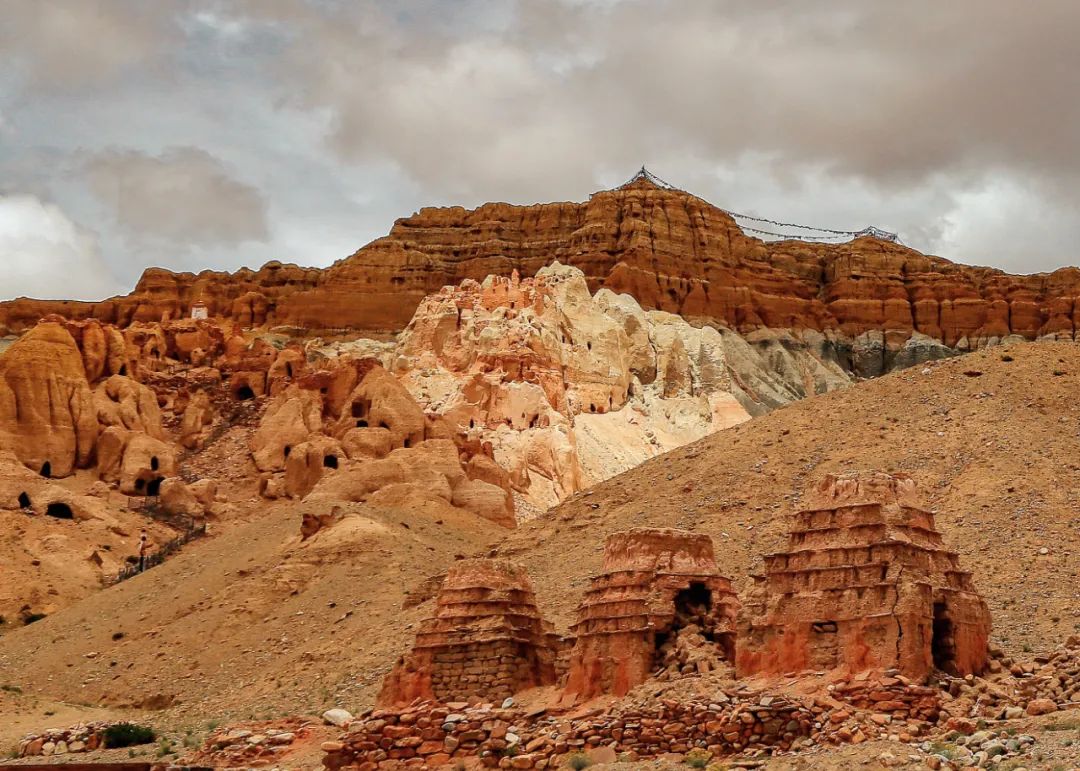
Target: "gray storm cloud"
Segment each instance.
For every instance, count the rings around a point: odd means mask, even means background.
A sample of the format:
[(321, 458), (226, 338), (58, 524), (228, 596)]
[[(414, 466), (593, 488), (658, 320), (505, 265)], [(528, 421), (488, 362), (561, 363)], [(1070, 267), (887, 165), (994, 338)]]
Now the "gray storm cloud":
[(157, 157), (131, 151), (110, 150), (97, 153), (86, 162), (85, 169), (91, 188), (104, 206), (110, 210), (120, 227), (136, 236), (162, 239), (178, 245), (230, 245), (250, 240), (264, 241), (268, 234), (265, 201), (258, 190), (232, 177), (222, 162), (203, 150), (191, 147), (170, 148)]
[(854, 228), (872, 223), (897, 231), (911, 246), (949, 258), (1029, 273), (1077, 261), (1080, 110), (1070, 96), (1080, 64), (1080, 3), (1050, 0), (1021, 7), (1009, 0), (915, 0), (905, 3), (697, 0), (519, 0), (515, 2), (223, 0), (84, 0), (7, 0), (0, 39), (0, 194), (35, 196), (99, 235), (102, 260), (128, 285), (148, 263), (192, 269), (257, 264), (272, 258), (324, 265), (388, 230), (393, 219), (425, 205), (582, 199), (593, 190), (620, 182), (644, 162), (671, 181), (723, 206), (823, 226)]

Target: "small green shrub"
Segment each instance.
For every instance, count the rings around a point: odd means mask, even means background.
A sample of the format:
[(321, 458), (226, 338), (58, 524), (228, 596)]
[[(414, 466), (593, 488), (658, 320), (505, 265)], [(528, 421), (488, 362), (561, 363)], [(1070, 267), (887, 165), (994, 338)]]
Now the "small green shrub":
[(105, 748), (120, 748), (151, 743), (156, 739), (156, 734), (151, 728), (127, 722), (109, 725), (103, 733), (104, 743)]
[(942, 742), (934, 742), (930, 748), (929, 753), (935, 755), (939, 755), (947, 760), (952, 760), (956, 758), (957, 754), (957, 747), (953, 744)]
[(593, 763), (584, 753), (576, 753), (568, 757), (567, 766), (575, 771), (582, 771)]
[(1043, 728), (1048, 731), (1066, 731), (1080, 729), (1080, 719), (1074, 718), (1064, 718), (1066, 719), (1055, 720), (1048, 723)]
[(695, 748), (686, 755), (685, 761), (691, 768), (700, 769), (705, 769), (708, 765), (712, 758), (712, 753), (700, 748)]

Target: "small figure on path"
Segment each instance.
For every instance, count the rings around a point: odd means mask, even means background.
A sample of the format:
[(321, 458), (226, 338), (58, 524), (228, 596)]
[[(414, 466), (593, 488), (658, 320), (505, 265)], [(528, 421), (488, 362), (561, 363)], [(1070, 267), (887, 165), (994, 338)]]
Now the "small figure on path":
[(149, 548), (147, 535), (145, 529), (141, 533), (139, 543), (139, 572), (141, 572), (145, 569), (147, 553)]

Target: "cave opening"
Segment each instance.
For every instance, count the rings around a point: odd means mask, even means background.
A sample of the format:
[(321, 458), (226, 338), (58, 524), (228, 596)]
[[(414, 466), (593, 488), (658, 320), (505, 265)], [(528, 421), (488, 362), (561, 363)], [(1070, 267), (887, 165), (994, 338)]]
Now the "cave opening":
[(935, 668), (951, 674), (955, 674), (956, 653), (953, 623), (949, 617), (947, 605), (943, 602), (938, 602), (933, 605), (933, 618), (931, 648), (932, 657)]
[(52, 473), (51, 462), (47, 460), (42, 466), (40, 470), (40, 476), (47, 478), (51, 478)]
[(159, 496), (161, 484), (165, 480), (161, 477), (156, 477), (150, 480), (146, 487), (147, 496)]
[[(717, 622), (712, 613), (712, 592), (706, 584), (701, 582), (691, 582), (687, 587), (677, 592), (673, 599), (673, 614), (670, 626), (654, 634), (654, 672), (673, 668), (677, 671), (686, 665), (684, 648), (700, 649), (704, 646), (716, 648), (715, 659), (730, 659), (733, 640), (719, 639), (716, 628)], [(685, 640), (680, 641), (680, 636), (687, 636)]]
[(332, 454), (326, 454), (323, 459), (323, 467), (330, 469), (338, 469), (339, 463), (337, 456)]
[(28, 493), (24, 491), (19, 494), (18, 499), (18, 503), (20, 508), (25, 509), (29, 509), (32, 507), (32, 503)]
[(152, 456), (150, 460), (150, 466), (152, 471), (156, 471), (159, 470), (160, 462), (158, 456)]
[(235, 392), (235, 399), (242, 401), (252, 400), (255, 398), (255, 394), (252, 388), (248, 385), (241, 385)]
[(46, 511), (46, 515), (52, 517), (60, 519), (74, 519), (73, 512), (68, 504), (60, 502), (52, 502), (47, 505)]

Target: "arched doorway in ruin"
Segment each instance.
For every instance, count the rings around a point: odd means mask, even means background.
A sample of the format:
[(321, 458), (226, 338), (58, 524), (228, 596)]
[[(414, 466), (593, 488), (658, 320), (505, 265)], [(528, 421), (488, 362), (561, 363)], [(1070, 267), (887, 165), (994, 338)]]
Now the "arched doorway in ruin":
[(952, 674), (956, 673), (956, 648), (953, 623), (950, 618), (946, 602), (935, 602), (933, 608), (933, 614), (931, 648), (931, 652), (934, 668)]

